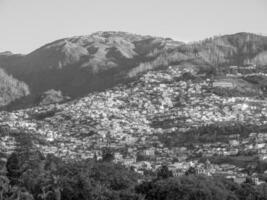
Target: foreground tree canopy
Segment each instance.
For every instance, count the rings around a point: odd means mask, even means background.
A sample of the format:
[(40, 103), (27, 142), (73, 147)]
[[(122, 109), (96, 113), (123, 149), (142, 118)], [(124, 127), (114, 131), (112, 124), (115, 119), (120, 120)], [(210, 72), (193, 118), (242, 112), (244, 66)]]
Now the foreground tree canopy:
[(35, 151), (21, 153), (15, 152), (9, 156), (6, 166), (7, 173), (0, 175), (0, 200), (11, 200), (15, 199), (34, 200), (62, 200), (140, 200), (212, 200), (263, 200), (267, 199), (267, 184), (263, 184), (259, 186), (254, 185), (249, 181), (240, 185), (221, 177), (214, 177), (198, 176), (193, 173), (188, 173), (184, 176), (174, 177), (165, 165), (161, 167), (155, 177), (143, 177), (137, 174), (133, 171), (122, 166), (105, 161), (98, 161), (93, 160), (81, 161), (64, 161), (52, 155), (43, 156), (40, 152)]

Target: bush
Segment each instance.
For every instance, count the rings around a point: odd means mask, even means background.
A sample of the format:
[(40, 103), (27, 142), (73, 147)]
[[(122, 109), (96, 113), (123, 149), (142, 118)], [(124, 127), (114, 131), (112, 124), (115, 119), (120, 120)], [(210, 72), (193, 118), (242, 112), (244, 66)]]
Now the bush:
[(229, 180), (225, 179), (221, 177), (211, 177), (190, 175), (188, 176), (184, 176), (158, 180), (154, 180), (149, 182), (145, 182), (141, 184), (136, 187), (136, 192), (145, 195), (145, 200), (239, 200), (247, 200), (252, 199), (256, 200), (261, 199), (266, 199), (265, 190), (266, 192), (266, 184), (259, 187), (248, 183), (246, 183), (239, 185)]

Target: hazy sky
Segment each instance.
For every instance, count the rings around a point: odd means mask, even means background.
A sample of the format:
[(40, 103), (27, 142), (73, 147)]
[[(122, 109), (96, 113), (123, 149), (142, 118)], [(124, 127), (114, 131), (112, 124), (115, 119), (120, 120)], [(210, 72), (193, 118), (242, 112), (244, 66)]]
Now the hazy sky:
[(188, 41), (199, 40), (214, 35), (246, 31), (247, 32), (261, 33), (267, 35), (267, 0), (0, 0), (0, 52), (8, 50), (17, 53), (28, 53), (44, 44), (63, 37), (78, 35), (86, 35), (98, 31), (106, 31), (110, 30), (131, 32), (136, 33), (167, 37), (182, 41)]

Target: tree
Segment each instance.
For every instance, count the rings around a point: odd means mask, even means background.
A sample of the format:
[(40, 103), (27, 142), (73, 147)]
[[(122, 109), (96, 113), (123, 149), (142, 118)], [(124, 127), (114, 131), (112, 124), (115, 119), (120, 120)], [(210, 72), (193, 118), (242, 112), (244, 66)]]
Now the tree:
[(114, 159), (114, 155), (113, 151), (109, 148), (104, 148), (102, 151), (102, 160), (105, 162), (112, 162)]
[(64, 101), (65, 98), (64, 97), (61, 91), (59, 89), (58, 91), (53, 89), (51, 89), (47, 91), (43, 93), (43, 94), (40, 101), (40, 105), (46, 105), (55, 103), (59, 103), (63, 101)]
[(194, 167), (190, 167), (185, 173), (185, 175), (196, 175), (197, 173), (196, 169)]
[(9, 191), (10, 188), (9, 183), (9, 179), (5, 176), (0, 175), (0, 200), (4, 200), (4, 199), (6, 195)]
[(9, 75), (2, 69), (0, 67), (0, 95), (1, 97), (0, 102), (0, 106), (4, 106), (8, 104), (17, 99), (21, 98), (30, 94), (29, 87), (24, 82), (20, 81)]
[(18, 155), (17, 153), (12, 153), (9, 157), (6, 164), (7, 174), (8, 179), (9, 177), (10, 182), (12, 185), (17, 184), (19, 183), (19, 179), (22, 173), (20, 169), (20, 164), (19, 160)]
[[(215, 179), (208, 177), (202, 176), (198, 176), (190, 175), (192, 176), (171, 177), (173, 178), (164, 179), (142, 183), (136, 187), (136, 192), (145, 195), (146, 200), (238, 200), (237, 196), (229, 189), (225, 186), (227, 185), (219, 179)], [(231, 187), (234, 189), (239, 187)]]
[(157, 174), (157, 178), (160, 179), (166, 179), (172, 177), (173, 177), (173, 175), (172, 171), (170, 171), (166, 165), (162, 165), (158, 171)]

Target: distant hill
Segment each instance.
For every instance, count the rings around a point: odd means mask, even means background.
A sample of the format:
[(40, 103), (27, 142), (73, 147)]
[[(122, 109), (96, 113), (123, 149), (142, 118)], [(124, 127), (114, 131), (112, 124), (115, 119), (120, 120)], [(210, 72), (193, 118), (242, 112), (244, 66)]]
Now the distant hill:
[[(163, 69), (171, 65), (184, 65), (196, 69), (201, 73), (217, 73), (222, 66), (231, 65), (255, 64), (261, 66), (267, 65), (267, 37), (248, 33), (239, 33), (231, 35), (218, 36), (201, 41), (187, 44), (180, 42), (174, 41), (168, 38), (161, 38), (149, 36), (143, 36), (122, 32), (99, 32), (86, 36), (79, 36), (61, 39), (45, 45), (27, 55), (18, 55), (7, 52), (0, 54), (0, 66), (15, 78), (26, 83), (29, 87), (31, 91), (31, 97), (26, 97), (36, 100), (45, 92), (52, 89), (62, 92), (63, 96), (68, 96), (74, 98), (83, 96), (90, 92), (103, 90), (114, 86), (117, 84), (127, 82), (150, 70)], [(27, 102), (24, 97), (23, 105), (31, 105), (32, 100)], [(19, 106), (19, 101), (15, 104)]]
[(131, 70), (128, 74), (131, 77), (135, 76), (140, 73), (150, 70), (169, 66), (170, 65), (177, 65), (186, 64), (194, 68), (196, 68), (201, 72), (213, 73), (219, 70), (221, 66), (238, 65), (240, 66), (248, 64), (254, 64), (260, 66), (267, 66), (267, 37), (250, 33), (239, 33), (231, 35), (218, 36), (211, 38), (206, 39), (202, 41), (185, 44), (180, 45), (173, 49), (162, 52), (156, 58), (150, 62), (142, 63)]
[(194, 45), (189, 46), (202, 58), (208, 62), (212, 64), (223, 65), (221, 64), (243, 65), (248, 64), (267, 65), (267, 62), (262, 59), (266, 53), (267, 47), (267, 37), (265, 36), (241, 32), (243, 33), (236, 33), (238, 34), (220, 36), (205, 40), (201, 42)]

